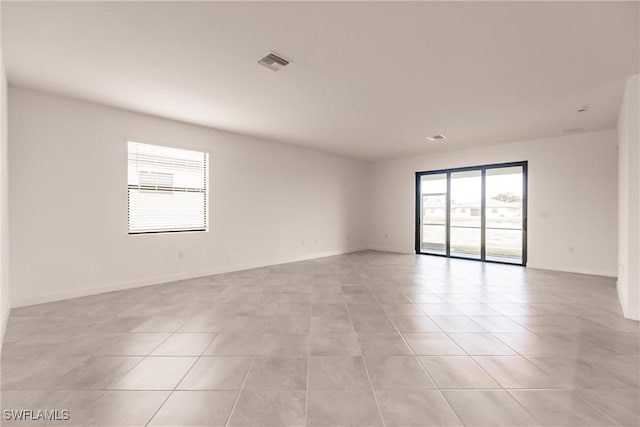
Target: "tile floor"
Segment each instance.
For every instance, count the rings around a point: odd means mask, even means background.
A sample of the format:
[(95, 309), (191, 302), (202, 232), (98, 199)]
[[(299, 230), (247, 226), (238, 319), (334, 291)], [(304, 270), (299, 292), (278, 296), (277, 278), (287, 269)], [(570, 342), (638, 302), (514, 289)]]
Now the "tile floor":
[(434, 257), (364, 252), (98, 295), (12, 310), (2, 353), (2, 409), (67, 409), (72, 417), (66, 422), (5, 422), (1, 425), (146, 426), (554, 426), (637, 426), (640, 422), (640, 366), (639, 323), (621, 318), (614, 279)]

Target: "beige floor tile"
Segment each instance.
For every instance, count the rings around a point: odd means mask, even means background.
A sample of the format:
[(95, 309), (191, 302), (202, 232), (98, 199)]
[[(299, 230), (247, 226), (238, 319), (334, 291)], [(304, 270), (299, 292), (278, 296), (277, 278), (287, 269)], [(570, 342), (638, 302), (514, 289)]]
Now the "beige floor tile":
[(488, 333), (448, 333), (449, 337), (453, 340), (469, 355), (513, 355), (517, 353), (507, 345), (503, 343), (492, 335)]
[(310, 329), (310, 320), (308, 316), (270, 316), (264, 318), (266, 325), (266, 333), (275, 334), (299, 334), (308, 333)]
[(526, 332), (527, 330), (522, 326), (510, 318), (505, 316), (470, 316), (468, 317), (488, 332)]
[(211, 343), (215, 337), (215, 334), (205, 333), (175, 333), (168, 338), (151, 353), (152, 356), (200, 356)]
[(144, 426), (148, 422), (163, 403), (169, 394), (169, 391), (107, 391), (91, 404), (89, 406), (87, 410), (90, 415), (86, 426), (107, 426), (111, 427), (138, 426)]
[(426, 303), (424, 304), (418, 304), (418, 307), (428, 316), (461, 316), (464, 314), (456, 309), (453, 304), (439, 303)]
[(2, 373), (1, 377), (3, 390), (40, 390), (51, 389), (61, 377), (83, 365), (89, 359), (86, 357), (70, 357), (58, 356), (56, 357), (33, 357), (17, 359), (3, 359), (1, 365)]
[(172, 333), (177, 331), (189, 318), (185, 316), (154, 316), (138, 324), (136, 327), (132, 328), (130, 332), (145, 332), (168, 333)]
[(506, 391), (444, 391), (443, 394), (457, 415), (465, 426), (476, 426), (480, 427), (495, 426), (513, 427), (522, 426), (534, 426), (538, 424), (527, 411), (525, 411)]
[(227, 356), (214, 357), (212, 356), (206, 356), (199, 359), (180, 383), (177, 388), (179, 390), (239, 390), (241, 387), (253, 359), (247, 357)]
[(576, 427), (591, 426), (595, 427), (614, 426), (618, 424), (616, 422), (583, 400), (574, 392), (570, 390), (509, 390), (509, 392), (518, 402), (532, 414), (541, 425), (553, 427), (557, 426)]
[(239, 398), (237, 405), (233, 412), (228, 425), (232, 427), (255, 426), (255, 427), (266, 426), (286, 426), (297, 427), (305, 424), (305, 391), (259, 391), (243, 390)]
[(310, 336), (310, 354), (313, 356), (347, 356), (360, 355), (361, 353), (356, 334), (350, 334), (313, 335)]
[(347, 317), (348, 313), (347, 307), (343, 301), (339, 303), (328, 303), (324, 302), (312, 304), (311, 311), (312, 317), (322, 316), (326, 316)]
[(419, 316), (424, 313), (414, 304), (407, 304), (397, 303), (395, 304), (382, 304), (382, 309), (389, 315), (406, 315), (406, 316), (410, 315)]
[[(586, 320), (578, 316), (559, 316), (549, 315), (545, 316), (531, 315), (512, 315), (510, 318), (527, 329), (532, 332), (557, 332), (555, 333), (579, 332), (588, 328), (589, 324)], [(504, 332), (511, 332), (509, 331), (501, 331)]]
[(353, 333), (354, 331), (353, 325), (348, 315), (344, 314), (338, 315), (328, 315), (312, 316), (310, 326), (311, 334), (342, 334)]
[(579, 397), (599, 410), (619, 424), (625, 426), (636, 426), (640, 425), (640, 394), (638, 390), (626, 389), (576, 389), (575, 392)]
[(309, 358), (309, 390), (351, 390), (370, 389), (370, 384), (366, 372), (362, 357), (358, 356), (313, 356)]
[(262, 337), (261, 346), (259, 353), (261, 355), (276, 356), (307, 356), (309, 349), (309, 334), (280, 335), (268, 334)]
[(425, 372), (420, 364), (414, 356), (365, 356), (365, 362), (374, 390), (397, 390), (428, 389), (435, 388), (434, 384)]
[(407, 296), (411, 302), (415, 304), (420, 303), (444, 303), (444, 301), (441, 297), (431, 293), (412, 293)]
[[(22, 407), (69, 407), (75, 415), (69, 425), (89, 427), (98, 423), (115, 426), (144, 426), (165, 401), (153, 422), (167, 425), (237, 425), (380, 425), (380, 408), (388, 425), (458, 425), (438, 397), (440, 387), (466, 425), (585, 424), (617, 424), (638, 427), (640, 415), (640, 323), (622, 318), (613, 279), (451, 259), (369, 251), (224, 274), (13, 309), (9, 318), (2, 351), (2, 403)], [(521, 405), (543, 415), (537, 421)]]
[(262, 349), (261, 342), (263, 334), (259, 333), (245, 333), (228, 332), (217, 334), (209, 347), (205, 350), (204, 355), (226, 356), (237, 355), (255, 355)]
[(562, 388), (564, 384), (562, 381), (549, 375), (541, 369), (537, 367), (527, 359), (521, 356), (473, 356), (474, 360), (497, 381), (502, 387), (512, 389), (524, 388), (529, 389), (554, 388)]
[(250, 370), (244, 385), (244, 389), (253, 390), (306, 390), (307, 374), (307, 357), (257, 357)]
[(193, 357), (147, 357), (139, 363), (125, 375), (108, 388), (116, 390), (172, 390), (180, 381), (194, 364), (197, 358)]
[(393, 323), (400, 332), (442, 332), (442, 331), (433, 320), (423, 315), (417, 316), (411, 316), (397, 315), (395, 316), (390, 316), (390, 318)]
[(391, 333), (360, 333), (357, 335), (359, 344), (364, 355), (410, 355), (411, 351), (400, 335), (396, 332)]
[(470, 356), (421, 356), (420, 360), (437, 385), (441, 389), (482, 389), (501, 388)]
[(487, 332), (480, 325), (465, 316), (429, 316), (438, 326), (442, 331), (447, 332)]
[(446, 401), (438, 391), (380, 391), (376, 393), (384, 421), (386, 426), (462, 426), (459, 420)]
[(212, 427), (214, 426), (221, 427), (225, 426), (237, 397), (238, 391), (175, 391), (171, 395), (155, 415), (148, 426), (177, 427)]
[(370, 333), (395, 332), (396, 330), (394, 326), (384, 312), (369, 312), (364, 311), (360, 312), (351, 312), (351, 318), (355, 331), (359, 333)]
[(471, 316), (495, 316), (501, 314), (491, 309), (488, 305), (479, 303), (454, 303), (453, 305), (455, 309), (464, 315)]
[(405, 333), (403, 335), (406, 341), (416, 355), (464, 355), (465, 353), (449, 336), (444, 333)]
[(520, 354), (526, 356), (551, 355), (576, 355), (580, 353), (582, 346), (581, 339), (576, 335), (568, 333), (562, 334), (523, 332), (509, 332), (507, 333), (495, 333), (494, 336), (515, 350)]
[(331, 426), (335, 427), (350, 426), (380, 426), (382, 424), (372, 392), (367, 390), (360, 391), (310, 391), (308, 396), (307, 423), (308, 426)]
[(105, 355), (124, 356), (145, 356), (149, 354), (169, 337), (169, 334), (163, 333), (128, 333), (126, 334), (116, 334), (112, 335), (101, 344), (103, 345), (98, 345), (99, 352), (97, 354)]
[(105, 389), (113, 384), (138, 364), (143, 358), (142, 357), (122, 356), (95, 356), (88, 359), (81, 365), (62, 376), (54, 383), (53, 387), (57, 389), (70, 390), (80, 390)]
[(625, 369), (620, 373), (616, 375), (610, 372), (612, 360), (607, 363), (597, 363), (592, 360), (584, 358), (577, 358), (573, 356), (528, 356), (527, 359), (565, 387), (578, 388), (621, 388), (625, 389), (629, 388), (629, 380), (635, 383), (637, 375), (635, 372), (629, 376), (631, 370)]

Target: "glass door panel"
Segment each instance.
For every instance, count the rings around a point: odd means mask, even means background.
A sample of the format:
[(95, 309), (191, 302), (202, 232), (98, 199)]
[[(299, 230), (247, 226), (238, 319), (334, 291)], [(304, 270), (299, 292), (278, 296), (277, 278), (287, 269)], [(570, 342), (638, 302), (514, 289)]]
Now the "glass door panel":
[(446, 210), (447, 188), (447, 178), (446, 174), (432, 174), (421, 176), (420, 214), (419, 224), (420, 230), (420, 248), (421, 252), (444, 255), (446, 251)]
[(450, 256), (480, 259), (481, 253), (482, 223), (481, 219), (482, 203), (482, 171), (478, 169), (451, 173), (450, 190), (451, 194), (450, 203)]
[(527, 162), (510, 163), (478, 166), (416, 173), (417, 178), (416, 199), (416, 252), (420, 253), (514, 264), (526, 265)]
[(523, 262), (523, 225), (524, 221), (523, 200), (523, 179), (524, 173), (522, 165), (513, 167), (487, 168), (486, 173), (485, 193), (486, 251), (486, 260), (520, 264)]

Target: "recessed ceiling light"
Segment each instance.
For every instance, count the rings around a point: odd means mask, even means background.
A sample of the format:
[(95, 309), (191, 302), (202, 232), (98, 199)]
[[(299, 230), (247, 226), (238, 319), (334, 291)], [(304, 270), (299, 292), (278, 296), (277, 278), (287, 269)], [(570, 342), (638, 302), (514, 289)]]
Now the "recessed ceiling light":
[(585, 112), (589, 110), (589, 107), (588, 106), (585, 106), (581, 107), (576, 110), (578, 113)]
[(428, 140), (433, 142), (437, 141), (441, 141), (447, 138), (446, 137), (444, 134), (438, 134), (436, 135), (435, 135), (427, 137)]

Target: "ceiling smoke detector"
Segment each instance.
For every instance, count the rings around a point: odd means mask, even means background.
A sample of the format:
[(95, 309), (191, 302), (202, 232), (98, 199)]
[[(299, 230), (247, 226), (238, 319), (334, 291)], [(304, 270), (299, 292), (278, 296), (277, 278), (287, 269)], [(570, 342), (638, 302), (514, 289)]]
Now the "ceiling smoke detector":
[(257, 63), (273, 71), (278, 71), (289, 64), (291, 62), (285, 59), (280, 56), (273, 53), (271, 53), (259, 60)]
[(427, 137), (428, 140), (432, 142), (441, 141), (447, 138), (446, 137), (444, 134), (438, 134), (436, 135), (435, 135)]
[(585, 112), (589, 110), (589, 107), (587, 106), (583, 106), (579, 108), (576, 111), (579, 113)]

